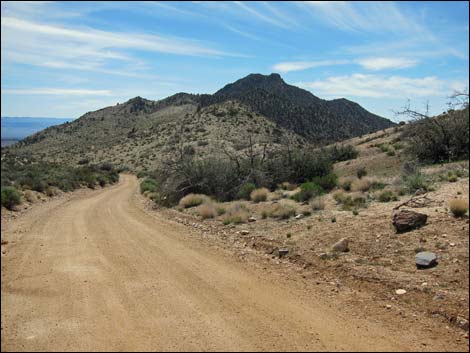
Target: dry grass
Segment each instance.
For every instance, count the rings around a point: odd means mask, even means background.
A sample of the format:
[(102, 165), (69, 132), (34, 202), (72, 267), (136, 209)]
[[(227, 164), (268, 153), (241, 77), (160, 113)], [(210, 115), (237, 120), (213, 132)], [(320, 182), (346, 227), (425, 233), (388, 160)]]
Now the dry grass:
[(281, 183), (280, 187), (282, 190), (286, 190), (291, 191), (296, 189), (297, 187), (296, 185), (289, 182), (285, 182)]
[(325, 201), (323, 197), (315, 197), (310, 203), (310, 205), (313, 211), (323, 210), (325, 207)]
[(266, 201), (268, 196), (269, 190), (265, 188), (261, 188), (259, 189), (253, 190), (250, 195), (251, 200), (256, 203)]
[(25, 190), (24, 192), (24, 196), (27, 201), (31, 203), (33, 203), (37, 201), (37, 198), (34, 192), (30, 190)]
[(268, 217), (282, 219), (287, 219), (296, 215), (296, 209), (294, 205), (288, 202), (283, 203), (279, 202), (273, 204), (265, 205), (261, 210), (262, 218), (266, 218)]
[(197, 212), (202, 218), (203, 219), (215, 218), (218, 214), (218, 212), (216, 206), (212, 203), (203, 203), (198, 207)]
[(354, 180), (351, 185), (351, 190), (356, 192), (358, 191), (365, 192), (369, 190), (372, 186), (372, 182), (369, 178), (363, 177), (364, 178)]
[(210, 202), (210, 198), (208, 196), (201, 194), (189, 194), (185, 196), (179, 201), (179, 206), (183, 208), (189, 208), (193, 207), (198, 206), (204, 203)]
[(248, 219), (250, 217), (250, 213), (246, 206), (242, 204), (234, 204), (228, 209), (226, 211), (222, 218), (223, 223), (226, 224), (234, 223), (235, 224), (245, 223)]
[(455, 217), (463, 217), (467, 213), (469, 205), (469, 201), (468, 200), (460, 199), (454, 199), (449, 202), (449, 206), (450, 210)]

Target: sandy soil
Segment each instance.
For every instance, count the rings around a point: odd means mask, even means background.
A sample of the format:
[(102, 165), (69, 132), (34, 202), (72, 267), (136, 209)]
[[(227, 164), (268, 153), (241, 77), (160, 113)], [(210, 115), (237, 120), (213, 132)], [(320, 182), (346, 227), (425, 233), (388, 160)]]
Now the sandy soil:
[(281, 271), (272, 271), (270, 265), (256, 266), (240, 260), (212, 243), (189, 232), (187, 227), (145, 210), (137, 193), (138, 183), (136, 177), (123, 175), (117, 185), (94, 192), (81, 192), (34, 207), (15, 219), (2, 221), (2, 244), (1, 323), (1, 351), (86, 351), (90, 350), (135, 351), (163, 350), (182, 351), (234, 351), (267, 350), (366, 351), (466, 350), (466, 346), (456, 342), (450, 337), (422, 329), (418, 323), (413, 330), (399, 324), (391, 325), (386, 315), (382, 321), (352, 314), (353, 307), (346, 309), (341, 297), (326, 297), (303, 277), (287, 276)]

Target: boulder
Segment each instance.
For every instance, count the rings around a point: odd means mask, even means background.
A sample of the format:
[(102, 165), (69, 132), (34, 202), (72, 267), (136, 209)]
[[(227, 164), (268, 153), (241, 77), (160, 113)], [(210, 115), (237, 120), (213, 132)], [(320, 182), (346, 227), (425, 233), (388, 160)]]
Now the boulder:
[(349, 241), (347, 238), (343, 238), (333, 245), (332, 250), (336, 252), (348, 252), (349, 250)]
[(427, 219), (427, 215), (420, 213), (408, 210), (403, 210), (395, 214), (394, 214), (392, 222), (395, 228), (397, 233), (401, 233), (409, 231), (420, 227), (426, 224)]
[(429, 268), (434, 266), (437, 265), (437, 256), (435, 253), (426, 251), (424, 252), (419, 252), (415, 257), (415, 262), (417, 267), (420, 268)]

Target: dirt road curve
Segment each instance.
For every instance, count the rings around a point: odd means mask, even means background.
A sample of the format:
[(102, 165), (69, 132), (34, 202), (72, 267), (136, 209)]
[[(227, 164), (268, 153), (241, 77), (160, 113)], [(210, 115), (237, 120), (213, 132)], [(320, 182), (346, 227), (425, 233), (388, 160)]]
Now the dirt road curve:
[(369, 323), (344, 317), (340, 309), (330, 309), (312, 293), (302, 292), (257, 270), (247, 268), (238, 262), (188, 237), (183, 228), (150, 215), (143, 210), (135, 196), (138, 184), (134, 177), (123, 175), (119, 184), (102, 190), (74, 196), (69, 200), (55, 201), (6, 225), (4, 231), (7, 239), (16, 239), (2, 258), (1, 316), (2, 320), (2, 351), (23, 350), (31, 351), (92, 350), (134, 351), (147, 350), (176, 350), (180, 351), (213, 350), (405, 350), (423, 349), (410, 333), (387, 332), (376, 323)]

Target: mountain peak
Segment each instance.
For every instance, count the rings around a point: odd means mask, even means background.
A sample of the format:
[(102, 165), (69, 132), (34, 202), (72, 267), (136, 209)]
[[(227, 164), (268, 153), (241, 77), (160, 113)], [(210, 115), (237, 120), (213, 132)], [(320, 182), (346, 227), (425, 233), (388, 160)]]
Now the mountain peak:
[(263, 89), (269, 91), (276, 88), (281, 88), (286, 84), (279, 74), (273, 73), (269, 75), (265, 75), (257, 73), (253, 73), (232, 83), (227, 85), (220, 90), (215, 93), (215, 95), (229, 95), (246, 92), (251, 90), (258, 89)]

